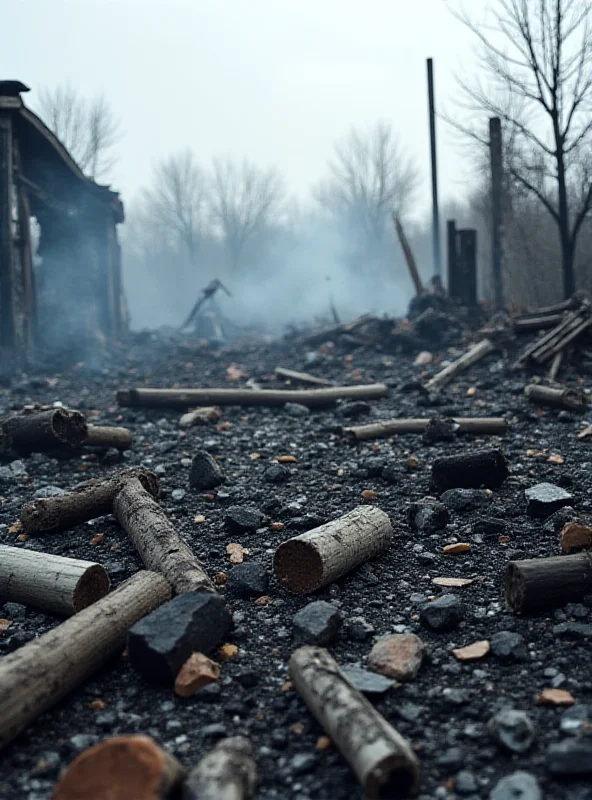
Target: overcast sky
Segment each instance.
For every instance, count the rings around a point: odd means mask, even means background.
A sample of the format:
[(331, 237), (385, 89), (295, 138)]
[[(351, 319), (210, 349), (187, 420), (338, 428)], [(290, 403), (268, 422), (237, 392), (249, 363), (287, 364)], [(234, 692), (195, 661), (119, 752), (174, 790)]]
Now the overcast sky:
[[(352, 125), (367, 127), (382, 119), (390, 122), (409, 151), (416, 157), (422, 171), (421, 211), (429, 207), (429, 145), (425, 59), (434, 57), (438, 110), (454, 110), (455, 72), (468, 73), (473, 63), (471, 35), (451, 14), (444, 0), (0, 0), (4, 31), (0, 53), (0, 77), (20, 79), (31, 87), (30, 104), (36, 88), (69, 81), (86, 95), (104, 91), (124, 129), (112, 182), (127, 201), (149, 179), (152, 164), (160, 157), (189, 145), (206, 166), (213, 156), (247, 157), (263, 166), (278, 166), (296, 195), (305, 199), (310, 185), (322, 177), (334, 140), (344, 136)], [(458, 135), (440, 121), (438, 147), (441, 197), (462, 197), (467, 176), (458, 145)]]

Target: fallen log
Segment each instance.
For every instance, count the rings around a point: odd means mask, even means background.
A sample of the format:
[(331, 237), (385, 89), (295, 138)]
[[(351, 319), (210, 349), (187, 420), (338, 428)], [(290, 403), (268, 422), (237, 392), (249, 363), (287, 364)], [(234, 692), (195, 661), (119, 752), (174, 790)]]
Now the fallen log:
[[(427, 429), (430, 422), (429, 418), (417, 418), (415, 419), (393, 419), (360, 426), (344, 427), (342, 433), (346, 439), (357, 441), (389, 437), (393, 435), (401, 435), (411, 433), (424, 433)], [(458, 426), (458, 433), (481, 435), (503, 435), (508, 432), (509, 424), (504, 418), (486, 417), (476, 418), (454, 418), (453, 420)]]
[(133, 442), (133, 437), (131, 433), (128, 429), (122, 427), (89, 425), (87, 435), (84, 441), (84, 445), (96, 447), (103, 447), (107, 448), (112, 447), (120, 450), (124, 450), (130, 447)]
[(585, 551), (578, 554), (508, 562), (504, 581), (505, 597), (508, 607), (517, 614), (536, 612), (543, 609), (559, 607), (571, 601), (579, 600), (592, 591), (592, 553)]
[(38, 608), (46, 612), (69, 616), (82, 610), (108, 594), (110, 584), (108, 575), (104, 567), (97, 563), (13, 547), (0, 545), (0, 598)]
[(239, 389), (171, 389), (139, 388), (117, 391), (117, 401), (121, 406), (140, 407), (161, 407), (182, 408), (194, 405), (233, 405), (256, 406), (281, 406), (288, 402), (301, 404), (310, 407), (319, 407), (331, 404), (340, 399), (371, 399), (387, 397), (389, 388), (384, 384), (346, 386), (304, 390), (274, 390), (266, 389), (255, 391)]
[(178, 760), (146, 735), (114, 737), (101, 742), (78, 755), (65, 771), (54, 790), (51, 800), (82, 800), (94, 798), (102, 798), (112, 800), (167, 800), (173, 791), (179, 789), (186, 774), (185, 770)]
[(496, 345), (489, 339), (483, 339), (468, 350), (465, 354), (455, 361), (450, 364), (435, 375), (425, 384), (425, 389), (428, 391), (447, 383), (455, 377), (458, 373), (463, 371), (491, 353), (496, 349)]
[(534, 384), (525, 386), (524, 393), (531, 402), (541, 405), (545, 405), (579, 411), (587, 409), (588, 401), (585, 393), (579, 390), (571, 388), (557, 388)]
[(133, 477), (123, 482), (113, 501), (113, 512), (122, 527), (130, 537), (146, 568), (162, 573), (172, 586), (176, 594), (203, 589), (216, 591), (202, 565), (193, 552), (180, 537), (163, 510), (139, 480)]
[(306, 646), (293, 651), (289, 664), (289, 672), (295, 688), (311, 712), (337, 747), (358, 778), (367, 800), (404, 797), (417, 792), (419, 787), (419, 763), (408, 742), (399, 734), (358, 690), (353, 687), (326, 649)]
[(2, 700), (2, 713), (0, 717), (0, 747), (5, 746), (36, 717), (48, 709), (98, 669), (117, 651), (123, 650), (127, 631), (146, 614), (170, 598), (171, 590), (167, 581), (156, 573), (141, 571), (103, 598), (43, 635), (29, 642), (0, 660), (0, 696)]
[(340, 577), (362, 563), (386, 551), (390, 545), (393, 533), (388, 515), (376, 507), (368, 506), (359, 506), (341, 517), (312, 530), (283, 542), (276, 551), (274, 557), (274, 570), (279, 583), (296, 593), (307, 594), (315, 591)]
[(509, 473), (505, 455), (498, 449), (487, 449), (438, 458), (433, 461), (431, 473), (433, 486), (440, 493), (453, 488), (475, 488), (484, 487), (490, 489), (499, 488)]
[(158, 496), (158, 483), (155, 475), (145, 469), (132, 469), (121, 472), (110, 478), (101, 481), (84, 483), (69, 493), (26, 503), (21, 509), (20, 516), (24, 534), (35, 535), (60, 532), (92, 519), (112, 513), (114, 498), (126, 481), (132, 478), (137, 478), (151, 495)]
[(281, 367), (276, 367), (275, 372), (276, 376), (300, 383), (327, 387), (335, 385), (332, 381), (314, 376), (308, 373), (300, 372)]
[(56, 408), (43, 411), (20, 413), (8, 418), (2, 422), (2, 431), (12, 450), (27, 455), (33, 452), (43, 452), (60, 449), (66, 447), (76, 447), (84, 443), (87, 436), (88, 428), (84, 415), (79, 412), (64, 408)]
[(253, 758), (252, 747), (248, 739), (240, 736), (223, 739), (197, 765), (190, 773), (183, 787), (181, 800), (247, 800), (253, 796), (258, 780), (257, 767)]

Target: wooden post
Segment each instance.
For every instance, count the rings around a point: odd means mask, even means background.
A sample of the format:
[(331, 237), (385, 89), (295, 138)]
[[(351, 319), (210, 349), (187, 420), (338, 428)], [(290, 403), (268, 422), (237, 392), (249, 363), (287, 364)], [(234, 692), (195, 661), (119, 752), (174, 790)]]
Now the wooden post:
[(4, 366), (3, 361), (8, 367), (12, 359), (16, 336), (14, 310), (14, 274), (13, 215), (12, 195), (13, 187), (13, 138), (12, 117), (10, 112), (5, 112), (0, 109), (0, 369)]
[(170, 598), (171, 592), (170, 585), (162, 576), (152, 572), (140, 571), (108, 595), (41, 636), (29, 642), (0, 660), (0, 696), (2, 700), (2, 713), (0, 717), (0, 748), (6, 745), (36, 717), (48, 709), (97, 670), (113, 655), (124, 648), (127, 631), (140, 619)]
[(453, 294), (456, 290), (455, 285), (455, 277), (457, 273), (456, 262), (457, 256), (456, 224), (455, 220), (447, 220), (447, 287), (449, 296), (456, 296)]
[(434, 91), (433, 62), (433, 58), (427, 58), (427, 65), (428, 96), (429, 106), (430, 145), (432, 189), (432, 236), (434, 271), (434, 275), (441, 276), (440, 232), (439, 217), (438, 188), (437, 163), (436, 130), (436, 121)]
[(502, 204), (503, 171), (502, 152), (502, 134), (500, 118), (495, 117), (489, 119), (490, 147), (491, 181), (492, 229), (492, 265), (494, 292), (495, 310), (501, 310), (504, 306), (503, 281), (502, 269), (503, 259), (503, 227)]
[(449, 289), (449, 294), (459, 299), (463, 305), (469, 308), (475, 308), (477, 304), (477, 264), (476, 260), (477, 250), (477, 231), (473, 229), (456, 230), (457, 246), (456, 272), (454, 283), (454, 291)]

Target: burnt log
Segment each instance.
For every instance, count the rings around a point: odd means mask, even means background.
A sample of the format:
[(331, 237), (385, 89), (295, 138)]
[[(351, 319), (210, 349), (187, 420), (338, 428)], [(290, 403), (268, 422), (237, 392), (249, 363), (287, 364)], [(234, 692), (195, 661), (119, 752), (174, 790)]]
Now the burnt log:
[(534, 403), (567, 409), (581, 411), (586, 409), (588, 404), (587, 398), (585, 393), (579, 390), (571, 388), (557, 388), (534, 384), (525, 386), (524, 393), (529, 400)]
[(76, 447), (83, 444), (88, 434), (88, 428), (84, 415), (79, 412), (64, 408), (57, 408), (44, 411), (21, 413), (2, 421), (2, 431), (11, 449), (22, 454), (27, 455), (33, 452), (43, 452), (55, 450), (67, 447)]
[(131, 433), (128, 429), (122, 427), (89, 425), (87, 435), (84, 441), (84, 445), (95, 447), (111, 448), (112, 447), (121, 450), (129, 449), (133, 442), (133, 437)]
[(440, 493), (452, 488), (477, 488), (484, 487), (490, 489), (499, 488), (509, 474), (506, 458), (500, 450), (494, 449), (487, 449), (456, 455), (438, 458), (433, 463), (431, 472), (434, 488)]
[(488, 355), (495, 351), (496, 346), (490, 339), (483, 339), (472, 347), (458, 359), (450, 364), (435, 375), (424, 385), (428, 391), (446, 384), (458, 374)]
[[(397, 419), (387, 420), (360, 426), (343, 427), (342, 432), (346, 439), (359, 441), (371, 439), (386, 438), (393, 435), (402, 435), (412, 433), (426, 433), (431, 419), (416, 418), (418, 419)], [(508, 430), (508, 422), (503, 418), (456, 418), (452, 420), (458, 427), (456, 432), (461, 433), (480, 435), (504, 435)]]
[(581, 600), (585, 595), (592, 591), (592, 553), (585, 551), (578, 554), (508, 562), (504, 583), (506, 602), (510, 609), (519, 614), (535, 612), (543, 609), (560, 607), (569, 602)]

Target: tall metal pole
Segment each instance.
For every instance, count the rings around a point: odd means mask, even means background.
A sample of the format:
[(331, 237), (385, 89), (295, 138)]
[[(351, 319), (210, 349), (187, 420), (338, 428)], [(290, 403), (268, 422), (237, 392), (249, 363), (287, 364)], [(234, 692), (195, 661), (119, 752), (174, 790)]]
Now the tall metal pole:
[(435, 117), (433, 64), (433, 58), (427, 58), (427, 70), (429, 105), (430, 140), (431, 158), (432, 194), (432, 221), (433, 253), (434, 271), (437, 276), (441, 276), (440, 226), (439, 221), (438, 187), (437, 178), (437, 161), (436, 140)]
[(502, 177), (503, 173), (502, 156), (502, 135), (500, 118), (495, 117), (489, 119), (491, 178), (492, 233), (492, 267), (494, 290), (494, 299), (496, 311), (503, 309), (504, 304), (502, 271), (503, 253), (503, 227), (502, 204)]

